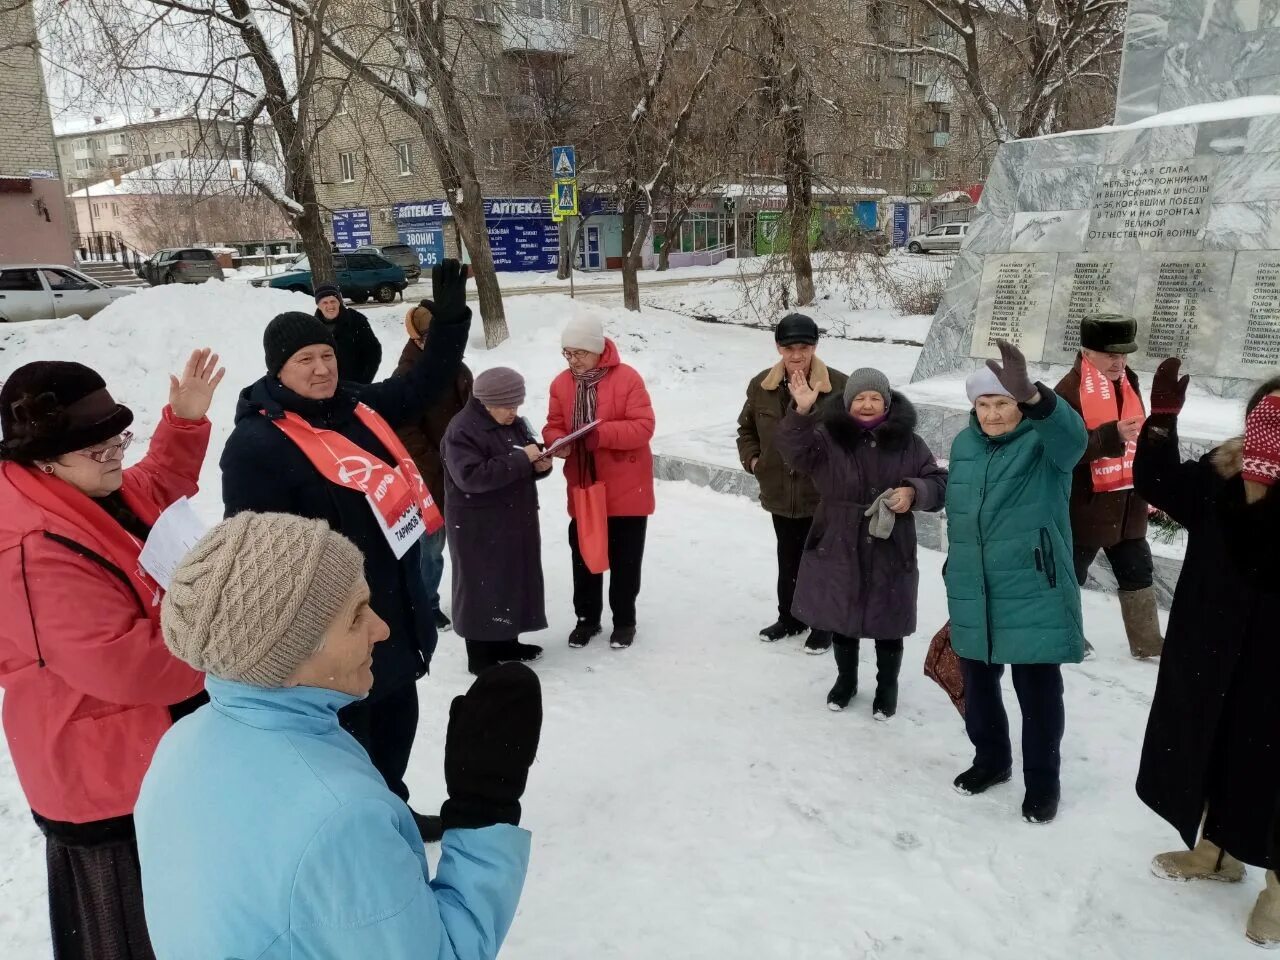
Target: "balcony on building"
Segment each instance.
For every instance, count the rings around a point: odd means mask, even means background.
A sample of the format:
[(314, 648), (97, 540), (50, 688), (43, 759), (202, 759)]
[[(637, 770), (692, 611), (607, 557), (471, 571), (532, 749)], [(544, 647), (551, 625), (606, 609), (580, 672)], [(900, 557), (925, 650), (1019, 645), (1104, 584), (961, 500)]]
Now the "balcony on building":
[(575, 53), (575, 28), (572, 24), (560, 19), (514, 15), (503, 19), (501, 26), (502, 50), (507, 53), (538, 53), (569, 56)]
[(93, 152), (87, 141), (78, 141), (74, 144), (73, 153), (73, 158), (77, 160), (85, 160), (89, 159), (93, 156)]
[(950, 81), (945, 77), (936, 77), (928, 87), (924, 95), (924, 102), (940, 108), (949, 109), (954, 99), (954, 92)]
[(106, 152), (109, 157), (120, 157), (127, 156), (129, 152), (127, 144), (122, 142), (119, 143), (111, 142), (108, 143)]
[(949, 131), (938, 131), (936, 130), (931, 132), (929, 145), (934, 149), (944, 149), (949, 145), (951, 135)]

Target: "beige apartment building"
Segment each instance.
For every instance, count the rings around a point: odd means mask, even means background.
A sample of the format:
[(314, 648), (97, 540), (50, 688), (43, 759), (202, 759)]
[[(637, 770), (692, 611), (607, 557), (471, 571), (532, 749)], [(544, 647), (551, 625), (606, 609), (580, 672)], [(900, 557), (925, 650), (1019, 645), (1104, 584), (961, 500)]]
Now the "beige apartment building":
[(28, 3), (0, 10), (0, 263), (27, 262), (69, 263), (72, 259), (69, 217), (60, 180), (48, 99), (38, 57), (32, 5)]

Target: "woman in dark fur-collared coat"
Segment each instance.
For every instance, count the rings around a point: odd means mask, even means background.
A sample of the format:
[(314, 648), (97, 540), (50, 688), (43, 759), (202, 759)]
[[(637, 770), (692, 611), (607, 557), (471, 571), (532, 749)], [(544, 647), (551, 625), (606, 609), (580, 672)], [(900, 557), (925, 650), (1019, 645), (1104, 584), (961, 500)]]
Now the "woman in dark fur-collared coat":
[(819, 394), (802, 378), (795, 378), (790, 390), (794, 403), (777, 431), (775, 442), (788, 466), (812, 477), (821, 498), (802, 557), (793, 608), (796, 617), (814, 629), (832, 631), (839, 678), (826, 698), (829, 708), (842, 711), (856, 693), (859, 639), (874, 638), (877, 652), (877, 688), (873, 704), (875, 718), (885, 720), (896, 713), (898, 676), (903, 656), (903, 638), (915, 631), (918, 583), (917, 546), (913, 510), (937, 511), (943, 506), (947, 474), (915, 431), (916, 413), (908, 398), (892, 390), (885, 374), (866, 367), (848, 376), (842, 405), (830, 407), (824, 417), (811, 415)]
[(1176, 420), (1184, 401), (1188, 378), (1178, 378), (1178, 360), (1166, 360), (1153, 378), (1151, 413), (1140, 435), (1134, 467), (1136, 492), (1187, 529), (1187, 550), (1173, 602), (1137, 780), (1139, 798), (1176, 829), (1189, 849), (1160, 854), (1153, 862), (1154, 873), (1167, 879), (1240, 881), (1248, 864), (1268, 869), (1266, 882), (1246, 931), (1255, 942), (1280, 947), (1280, 856), (1277, 817), (1280, 800), (1280, 701), (1275, 692), (1280, 660), (1280, 485), (1280, 376), (1260, 386), (1248, 403), (1244, 437), (1226, 442), (1197, 461), (1181, 461)]

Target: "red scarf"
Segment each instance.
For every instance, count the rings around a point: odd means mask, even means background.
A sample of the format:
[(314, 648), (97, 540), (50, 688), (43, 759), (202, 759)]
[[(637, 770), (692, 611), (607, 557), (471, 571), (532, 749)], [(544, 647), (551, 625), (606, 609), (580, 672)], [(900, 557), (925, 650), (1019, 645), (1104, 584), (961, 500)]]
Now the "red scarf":
[(5, 477), (15, 489), (44, 512), (57, 518), (69, 526), (88, 534), (83, 545), (93, 550), (125, 574), (134, 588), (149, 619), (158, 626), (160, 619), (160, 604), (164, 590), (140, 567), (139, 558), (142, 544), (92, 499), (68, 483), (38, 470), (10, 462), (0, 464)]
[(413, 460), (400, 440), (383, 418), (365, 404), (357, 403), (355, 410), (356, 416), (385, 447), (398, 465), (393, 468), (335, 431), (313, 427), (295, 413), (286, 412), (283, 418), (271, 421), (290, 438), (324, 477), (335, 484), (364, 493), (391, 529), (416, 502), (428, 535), (442, 529), (444, 520)]
[[(1117, 420), (1116, 384), (1104, 375), (1086, 358), (1082, 356), (1080, 397), (1082, 414), (1087, 428), (1092, 430)], [(1133, 465), (1136, 449), (1136, 440), (1126, 443), (1122, 456), (1095, 460), (1090, 465), (1094, 493), (1102, 493), (1133, 489)], [(1121, 402), (1119, 419), (1129, 419), (1143, 416), (1145, 412), (1141, 400), (1125, 373), (1119, 379)]]

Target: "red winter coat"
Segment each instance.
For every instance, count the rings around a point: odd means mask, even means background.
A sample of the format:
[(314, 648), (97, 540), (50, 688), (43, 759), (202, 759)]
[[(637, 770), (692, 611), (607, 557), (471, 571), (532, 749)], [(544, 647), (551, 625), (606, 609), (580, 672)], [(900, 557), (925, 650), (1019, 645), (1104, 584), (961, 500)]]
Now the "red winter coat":
[[(600, 364), (609, 370), (597, 386), (597, 417), (601, 422), (594, 432), (596, 478), (606, 485), (607, 512), (609, 516), (649, 516), (655, 511), (653, 459), (649, 444), (654, 434), (655, 420), (651, 401), (643, 380), (637, 371), (622, 362), (613, 340), (607, 340)], [(576, 385), (571, 371), (565, 370), (551, 384), (549, 411), (543, 434), (544, 442), (549, 445), (572, 431)], [(565, 465), (565, 475), (570, 488), (579, 485), (581, 445), (576, 445)], [(573, 516), (573, 501), (569, 498), (569, 513)]]
[[(11, 472), (31, 469), (12, 463), (0, 464), (0, 648), (0, 687), (4, 687), (3, 726), (14, 765), (31, 809), (47, 819), (81, 823), (132, 814), (142, 780), (160, 738), (171, 726), (169, 707), (199, 693), (204, 677), (168, 653), (159, 628), (159, 596), (140, 596), (130, 576), (106, 559), (107, 547), (84, 525), (76, 525), (43, 509), (15, 487)], [(180, 497), (194, 495), (210, 434), (210, 423), (179, 420), (167, 407), (143, 461), (124, 471), (122, 498), (145, 524), (153, 524), (161, 511)], [(68, 498), (87, 511), (102, 509), (67, 486)]]

